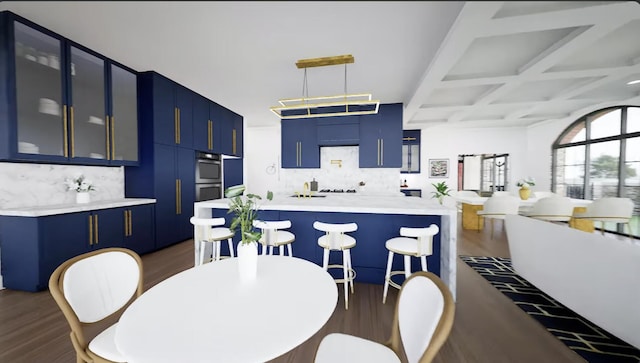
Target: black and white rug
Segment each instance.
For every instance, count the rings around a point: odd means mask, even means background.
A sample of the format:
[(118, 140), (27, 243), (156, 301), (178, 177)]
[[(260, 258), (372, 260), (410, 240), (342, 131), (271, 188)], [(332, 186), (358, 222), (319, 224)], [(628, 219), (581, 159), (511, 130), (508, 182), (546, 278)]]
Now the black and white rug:
[(575, 313), (537, 288), (513, 271), (510, 258), (459, 256), (463, 261), (488, 281), (497, 289), (512, 300), (516, 305), (540, 323), (552, 334), (589, 363), (640, 363), (640, 350), (617, 338), (583, 317)]

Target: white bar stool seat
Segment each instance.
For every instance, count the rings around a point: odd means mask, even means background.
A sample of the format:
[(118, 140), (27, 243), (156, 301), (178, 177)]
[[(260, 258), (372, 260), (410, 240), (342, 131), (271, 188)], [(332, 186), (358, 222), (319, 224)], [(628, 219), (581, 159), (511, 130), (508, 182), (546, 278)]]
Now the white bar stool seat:
[(262, 235), (258, 242), (262, 245), (262, 255), (266, 254), (273, 255), (273, 248), (278, 247), (280, 255), (285, 255), (284, 248), (286, 246), (289, 257), (293, 257), (291, 244), (295, 241), (295, 235), (291, 232), (281, 230), (291, 227), (291, 223), (289, 220), (279, 221), (268, 221), (254, 220), (253, 226), (262, 230)]
[[(317, 230), (325, 232), (325, 235), (318, 238), (318, 245), (324, 249), (323, 254), (323, 267), (327, 272), (329, 268), (341, 268), (343, 271), (342, 279), (333, 279), (338, 283), (343, 283), (344, 289), (345, 309), (348, 309), (348, 290), (350, 284), (351, 293), (354, 293), (354, 281), (356, 274), (352, 266), (351, 260), (350, 249), (356, 246), (356, 239), (344, 233), (356, 231), (358, 227), (356, 223), (333, 224), (316, 221), (312, 226)], [(329, 255), (331, 251), (342, 251), (342, 264), (335, 264), (329, 265)]]
[[(235, 257), (233, 245), (233, 238), (235, 233), (226, 227), (219, 227), (224, 225), (226, 221), (224, 217), (214, 218), (205, 218), (191, 217), (190, 221), (198, 230), (194, 237), (200, 236), (199, 241), (199, 265), (205, 264), (204, 252), (205, 254), (205, 247), (209, 242), (212, 246), (212, 252), (211, 256), (207, 262), (215, 261), (229, 257)], [(220, 247), (220, 242), (226, 240), (227, 240), (230, 256), (221, 256)]]
[[(427, 272), (427, 262), (426, 257), (433, 254), (433, 238), (439, 231), (439, 227), (433, 223), (429, 227), (419, 228), (402, 227), (400, 230), (400, 237), (395, 237), (386, 241), (385, 246), (388, 251), (388, 257), (385, 278), (383, 293), (383, 304), (385, 304), (389, 285), (400, 290), (401, 285), (391, 280), (392, 276), (404, 274), (406, 280), (411, 274), (411, 257), (419, 257), (421, 262), (421, 270)], [(392, 271), (393, 258), (396, 253), (404, 256), (404, 271)]]

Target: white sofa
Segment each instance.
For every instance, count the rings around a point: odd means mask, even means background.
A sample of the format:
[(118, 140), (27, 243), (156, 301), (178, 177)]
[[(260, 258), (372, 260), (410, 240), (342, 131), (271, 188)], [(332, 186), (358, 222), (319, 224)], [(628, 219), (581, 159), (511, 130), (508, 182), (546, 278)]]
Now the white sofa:
[(640, 349), (640, 245), (631, 242), (628, 238), (620, 239), (603, 236), (598, 233), (588, 233), (565, 226), (516, 215), (507, 215), (505, 223), (513, 268), (518, 274), (561, 303), (614, 335)]

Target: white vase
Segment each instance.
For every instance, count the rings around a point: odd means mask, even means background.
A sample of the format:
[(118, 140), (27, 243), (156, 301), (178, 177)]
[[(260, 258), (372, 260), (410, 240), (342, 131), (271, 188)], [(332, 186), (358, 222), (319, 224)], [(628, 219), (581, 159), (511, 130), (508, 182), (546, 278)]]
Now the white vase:
[(258, 250), (256, 242), (246, 243), (240, 242), (237, 247), (238, 263), (238, 267), (239, 277), (241, 282), (247, 282), (255, 280), (257, 276), (257, 268)]
[(90, 193), (88, 192), (77, 192), (76, 195), (76, 203), (81, 204), (85, 204), (90, 202)]

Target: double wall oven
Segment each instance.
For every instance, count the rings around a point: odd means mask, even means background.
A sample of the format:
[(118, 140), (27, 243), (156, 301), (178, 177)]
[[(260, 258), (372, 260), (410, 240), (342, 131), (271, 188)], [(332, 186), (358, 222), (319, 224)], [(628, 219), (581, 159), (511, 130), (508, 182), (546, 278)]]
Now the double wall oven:
[(195, 187), (196, 197), (196, 201), (202, 201), (222, 198), (223, 193), (222, 186), (222, 170), (221, 157), (219, 154), (215, 154), (202, 152), (196, 152), (196, 171), (195, 178), (196, 182)]

